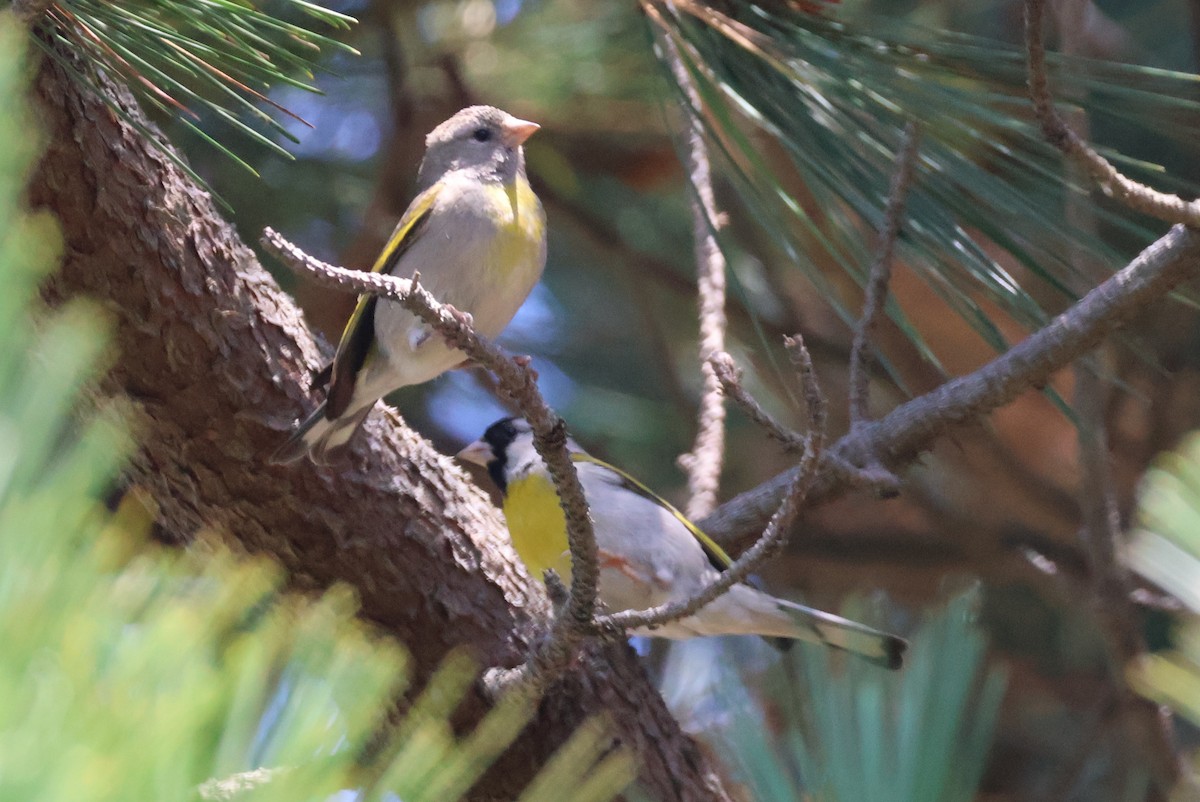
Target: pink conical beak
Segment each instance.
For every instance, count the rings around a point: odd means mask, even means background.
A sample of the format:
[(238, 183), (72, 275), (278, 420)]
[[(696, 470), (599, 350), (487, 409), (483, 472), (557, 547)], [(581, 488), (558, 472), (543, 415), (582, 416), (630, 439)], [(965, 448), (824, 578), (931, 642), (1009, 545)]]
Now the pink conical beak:
[(540, 128), (540, 124), (511, 117), (501, 125), (502, 133), (502, 138), (505, 144), (511, 147), (516, 147), (521, 145), (535, 132)]
[(456, 454), (456, 458), (461, 461), (467, 462), (486, 467), (488, 463), (494, 459), (494, 454), (490, 445), (481, 439), (473, 442), (461, 450)]

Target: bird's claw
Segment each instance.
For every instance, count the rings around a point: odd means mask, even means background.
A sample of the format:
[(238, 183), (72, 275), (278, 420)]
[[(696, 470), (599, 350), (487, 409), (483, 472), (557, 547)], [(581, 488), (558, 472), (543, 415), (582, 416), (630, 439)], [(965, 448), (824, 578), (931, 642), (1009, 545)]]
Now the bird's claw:
[(451, 305), (446, 305), (447, 310), (456, 321), (464, 327), (469, 329), (473, 328), (473, 316), (468, 312), (460, 310)]
[(529, 355), (517, 355), (512, 357), (512, 362), (522, 369), (528, 372), (532, 379), (536, 382), (539, 376), (536, 369), (532, 367), (533, 357)]

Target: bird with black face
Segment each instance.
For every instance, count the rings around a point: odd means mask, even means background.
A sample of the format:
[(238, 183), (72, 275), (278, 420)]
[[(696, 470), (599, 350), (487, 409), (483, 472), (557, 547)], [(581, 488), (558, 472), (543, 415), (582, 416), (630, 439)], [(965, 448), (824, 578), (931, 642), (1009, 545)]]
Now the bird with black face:
[[(600, 565), (598, 597), (610, 611), (641, 610), (693, 597), (732, 562), (719, 546), (675, 508), (625, 472), (586, 453), (572, 440), (568, 446), (592, 515)], [(522, 418), (503, 418), (488, 428), (480, 439), (458, 452), (458, 459), (484, 466), (502, 493), (504, 513), (515, 550), (531, 573), (538, 578), (551, 568), (566, 582), (570, 582), (571, 564), (565, 519), (552, 479), (535, 450), (531, 428)], [(892, 670), (900, 666), (906, 641), (848, 619), (774, 597), (745, 584), (738, 584), (693, 615), (638, 634), (678, 639), (712, 635), (747, 634), (814, 642), (853, 653)]]
[[(426, 137), (426, 150), (417, 177), (418, 194), (406, 210), (371, 270), (407, 278), (418, 272), (423, 286), (439, 301), (471, 315), (476, 332), (492, 338), (508, 324), (541, 276), (546, 257), (546, 231), (544, 211), (526, 178), (523, 143), (539, 126), (489, 106), (474, 106), (462, 110), (436, 128)], [(421, 384), (464, 362), (465, 357), (399, 304), (364, 294), (344, 330), (332, 363), (318, 379), (328, 378), (328, 397), (272, 456), (272, 462), (287, 463), (309, 454), (316, 463), (336, 461), (379, 398), (404, 386)]]

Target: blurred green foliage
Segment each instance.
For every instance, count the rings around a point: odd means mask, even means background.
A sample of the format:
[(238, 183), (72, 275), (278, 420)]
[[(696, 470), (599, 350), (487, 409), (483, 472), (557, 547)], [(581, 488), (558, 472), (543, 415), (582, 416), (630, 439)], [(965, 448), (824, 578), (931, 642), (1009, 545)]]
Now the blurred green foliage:
[[(777, 802), (810, 798), (824, 802), (967, 802), (975, 798), (991, 746), (1006, 682), (1003, 670), (985, 665), (986, 641), (975, 622), (978, 593), (967, 593), (927, 617), (912, 636), (902, 672), (887, 672), (863, 661), (801, 643), (771, 671), (777, 678), (763, 700), (729, 704), (734, 716), (722, 742), (755, 800)], [(729, 697), (737, 691), (728, 684), (744, 679), (729, 671), (719, 692)]]
[[(56, 261), (57, 228), (50, 216), (23, 211), (21, 194), (39, 144), (23, 97), (28, 76), (22, 56), (25, 34), (6, 11), (0, 14), (0, 138), (9, 144), (0, 151), (0, 402), (0, 756), (0, 800), (95, 802), (132, 799), (326, 800), (345, 792), (358, 799), (455, 800), (465, 793), (520, 732), (533, 712), (526, 698), (505, 699), (468, 735), (459, 738), (448, 721), (477, 672), (469, 660), (454, 658), (433, 678), (389, 736), (388, 713), (407, 683), (403, 648), (355, 621), (355, 600), (341, 587), (314, 601), (282, 593), (282, 569), (267, 560), (238, 558), (214, 543), (182, 551), (152, 546), (143, 539), (152, 517), (131, 492), (112, 517), (103, 502), (131, 445), (116, 410), (94, 408), (81, 391), (103, 362), (107, 339), (102, 315), (87, 302), (73, 302), (51, 313), (41, 308), (37, 286)], [(567, 743), (520, 799), (529, 802), (559, 799), (558, 789), (569, 782), (581, 800), (608, 800), (630, 781), (633, 767), (626, 751), (608, 751), (610, 736), (600, 722), (591, 722)]]
[[(1184, 608), (1177, 618), (1172, 635), (1173, 649), (1146, 655), (1129, 667), (1128, 676), (1134, 688), (1147, 697), (1167, 705), (1196, 725), (1200, 727), (1200, 433), (1194, 433), (1175, 451), (1162, 455), (1144, 479), (1139, 508), (1139, 526), (1127, 550), (1127, 561), (1132, 568), (1180, 601)], [(1186, 778), (1193, 798), (1200, 798), (1200, 785), (1194, 777)], [(1199, 751), (1194, 757), (1197, 775), (1200, 775), (1200, 755)]]

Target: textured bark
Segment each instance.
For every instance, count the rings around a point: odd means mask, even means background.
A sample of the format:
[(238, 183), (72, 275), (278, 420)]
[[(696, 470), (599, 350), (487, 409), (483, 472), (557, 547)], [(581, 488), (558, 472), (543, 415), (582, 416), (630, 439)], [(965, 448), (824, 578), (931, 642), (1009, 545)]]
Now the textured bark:
[[(167, 531), (183, 539), (202, 526), (224, 532), (249, 549), (279, 558), (299, 586), (320, 588), (339, 580), (358, 588), (364, 615), (407, 645), (422, 676), (451, 648), (468, 643), (488, 665), (513, 665), (522, 658), (546, 603), (516, 564), (494, 507), (453, 464), (392, 415), (373, 414), (350, 466), (334, 473), (307, 464), (275, 468), (264, 461), (297, 417), (312, 407), (309, 379), (321, 357), (295, 306), (216, 211), (208, 195), (95, 98), (79, 92), (60, 69), (47, 61), (35, 86), (50, 144), (32, 184), (31, 199), (59, 216), (65, 241), (64, 267), (46, 292), (52, 299), (85, 294), (112, 310), (119, 356), (104, 389), (133, 399), (142, 449), (131, 469), (133, 480), (153, 491)], [(641, 780), (656, 799), (706, 800), (726, 798), (694, 743), (682, 733), (626, 647), (596, 650), (544, 700), (539, 716), (475, 798), (511, 799), (545, 757), (586, 717), (607, 711), (621, 742), (634, 748), (642, 760)], [(477, 695), (468, 713), (476, 716), (487, 703)]]

